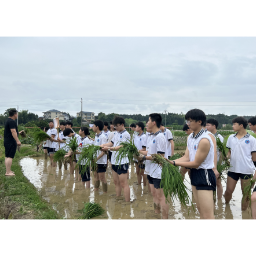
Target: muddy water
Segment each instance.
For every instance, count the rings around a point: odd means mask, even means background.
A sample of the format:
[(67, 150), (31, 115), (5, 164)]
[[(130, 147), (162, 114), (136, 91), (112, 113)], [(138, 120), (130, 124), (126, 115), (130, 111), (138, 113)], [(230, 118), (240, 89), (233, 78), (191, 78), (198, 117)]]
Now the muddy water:
[[(20, 163), (23, 173), (38, 190), (42, 197), (50, 203), (55, 210), (59, 213), (62, 218), (73, 219), (80, 217), (79, 210), (82, 209), (85, 202), (97, 202), (107, 211), (103, 215), (97, 218), (116, 219), (161, 219), (161, 214), (154, 214), (153, 205), (153, 199), (147, 188), (137, 184), (137, 180), (134, 167), (130, 165), (129, 174), (129, 184), (130, 188), (131, 202), (128, 203), (124, 201), (124, 197), (116, 198), (115, 193), (115, 189), (110, 168), (107, 169), (106, 175), (108, 186), (108, 194), (103, 194), (101, 185), (98, 191), (93, 191), (94, 178), (91, 176), (91, 185), (90, 189), (85, 189), (81, 182), (77, 182), (75, 175), (70, 175), (68, 170), (64, 170), (64, 166), (60, 169), (57, 167), (54, 168), (50, 166), (50, 160), (46, 160), (42, 157), (31, 158), (27, 157), (22, 159)], [(215, 215), (216, 219), (251, 219), (250, 215), (248, 211), (242, 213), (241, 208), (241, 192), (240, 183), (239, 181), (234, 192), (233, 197), (229, 205), (226, 206), (223, 199), (215, 203)], [(187, 207), (191, 210), (189, 214), (187, 208), (183, 207), (178, 201), (174, 200), (169, 205), (169, 219), (199, 219), (199, 214), (197, 210), (194, 213), (191, 206)], [(186, 183), (187, 187), (191, 190), (190, 184)], [(224, 192), (226, 186), (223, 180)], [(187, 173), (186, 180), (189, 180)], [(195, 207), (195, 202), (192, 201)], [(190, 196), (192, 197), (191, 191)]]

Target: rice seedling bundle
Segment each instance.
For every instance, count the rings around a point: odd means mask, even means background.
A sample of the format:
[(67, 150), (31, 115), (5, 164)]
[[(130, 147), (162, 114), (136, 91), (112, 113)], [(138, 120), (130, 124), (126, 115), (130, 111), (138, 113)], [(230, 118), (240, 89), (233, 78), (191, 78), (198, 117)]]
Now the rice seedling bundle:
[(34, 133), (34, 138), (35, 142), (39, 144), (45, 141), (46, 140), (51, 138), (48, 134), (43, 131), (40, 130), (40, 131)]
[(75, 152), (76, 151), (78, 147), (78, 143), (77, 142), (76, 137), (71, 137), (73, 138), (69, 138), (71, 139), (66, 143), (68, 147), (73, 151), (71, 152)]
[[(159, 154), (152, 154), (152, 158), (153, 158), (152, 162), (161, 165), (162, 170), (161, 181), (161, 186), (163, 189), (164, 194), (167, 201), (168, 201), (168, 196), (173, 199), (175, 198), (179, 200), (182, 205), (186, 207), (191, 201), (187, 192), (187, 190), (188, 190), (183, 181), (183, 178), (177, 166), (175, 166), (171, 164)], [(191, 205), (193, 206), (192, 202)]]
[(122, 165), (121, 164), (121, 160), (124, 158), (128, 157), (130, 163), (133, 160), (134, 156), (138, 156), (140, 155), (137, 148), (134, 144), (133, 140), (129, 140), (129, 141), (122, 142), (121, 141), (120, 146), (122, 146), (118, 151), (116, 158), (116, 164)]
[(242, 200), (247, 200), (248, 197), (249, 200), (249, 205), (251, 208), (251, 191), (256, 181), (256, 179), (251, 178), (247, 185), (244, 187), (244, 199)]
[(185, 154), (185, 152), (180, 152), (182, 153), (177, 153), (173, 155), (170, 159), (171, 160), (175, 160), (180, 158), (184, 156)]
[(97, 157), (97, 151), (101, 149), (101, 147), (93, 144), (89, 145), (88, 145), (83, 148), (82, 149), (79, 159), (77, 163), (77, 166), (82, 165), (83, 167), (84, 168), (80, 171), (83, 173), (91, 166), (93, 172), (94, 171), (97, 169), (97, 165), (96, 161)]
[(99, 204), (95, 203), (88, 202), (87, 204), (86, 202), (82, 211), (82, 214), (81, 219), (89, 219), (102, 215), (105, 211)]
[(63, 157), (68, 153), (63, 149), (59, 149), (56, 153), (55, 151), (54, 157), (53, 157), (55, 162), (60, 161), (64, 161), (65, 158)]
[(22, 136), (20, 137), (26, 138), (26, 133), (23, 129), (20, 134)]

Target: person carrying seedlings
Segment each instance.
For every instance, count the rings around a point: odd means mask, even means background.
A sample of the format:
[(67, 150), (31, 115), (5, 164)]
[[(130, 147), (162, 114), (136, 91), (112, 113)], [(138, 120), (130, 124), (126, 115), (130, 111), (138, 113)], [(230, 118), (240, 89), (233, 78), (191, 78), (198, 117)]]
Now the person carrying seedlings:
[(51, 166), (56, 167), (56, 164), (54, 160), (53, 159), (54, 154), (56, 149), (57, 143), (56, 143), (58, 140), (57, 129), (54, 128), (54, 124), (53, 121), (49, 121), (49, 131), (48, 129), (47, 133), (50, 137), (51, 135), (51, 139), (48, 140), (48, 149), (47, 147), (49, 158), (50, 156)]
[(190, 175), (192, 190), (201, 219), (214, 219), (214, 210), (213, 191), (216, 191), (216, 177), (213, 168), (215, 167), (214, 162), (214, 146), (213, 142), (211, 138), (205, 131), (204, 127), (206, 120), (206, 115), (202, 110), (198, 109), (192, 109), (186, 113), (185, 118), (189, 127), (194, 133), (190, 134), (187, 140), (187, 147), (184, 156), (176, 160), (172, 161), (168, 160), (168, 161), (175, 166), (178, 166), (190, 168)]
[(113, 121), (113, 125), (114, 124), (117, 131), (111, 142), (106, 143), (101, 145), (102, 149), (102, 150), (106, 151), (109, 150), (113, 151), (111, 158), (112, 170), (113, 177), (115, 186), (116, 196), (121, 196), (121, 193), (122, 187), (124, 192), (125, 201), (128, 202), (130, 201), (130, 190), (127, 177), (129, 168), (129, 161), (128, 156), (121, 159), (121, 160), (120, 164), (116, 162), (117, 151), (119, 150), (121, 146), (119, 146), (120, 143), (125, 141), (129, 141), (130, 139), (130, 134), (126, 131), (125, 126), (125, 121), (123, 117), (117, 116), (116, 116)]
[(71, 155), (76, 153), (77, 152), (72, 152), (72, 151), (69, 144), (71, 142), (71, 138), (75, 138), (78, 145), (80, 144), (80, 140), (81, 138), (78, 134), (74, 133), (72, 129), (68, 128), (67, 128), (63, 131), (63, 135), (68, 138), (66, 140), (65, 150), (68, 151), (67, 155), (64, 157), (70, 157), (70, 174), (73, 175), (74, 173), (74, 171), (76, 171), (75, 174), (77, 181), (78, 179), (78, 170), (79, 169), (75, 168), (77, 161), (77, 155), (75, 159), (74, 155), (73, 156)]
[[(180, 170), (181, 173), (183, 177), (183, 181), (185, 179), (185, 175), (188, 171), (189, 177), (190, 175), (190, 169), (185, 167), (181, 167)], [(184, 124), (183, 128), (183, 132), (184, 130), (186, 134), (189, 135), (193, 132), (192, 131), (187, 124)]]
[(237, 117), (232, 120), (233, 125), (233, 129), (236, 133), (235, 135), (231, 134), (228, 138), (226, 146), (229, 150), (227, 157), (230, 158), (230, 168), (228, 172), (226, 191), (225, 190), (224, 197), (227, 205), (231, 199), (237, 183), (240, 178), (241, 188), (243, 195), (241, 205), (242, 211), (246, 210), (249, 204), (250, 199), (248, 197), (244, 192), (244, 188), (249, 184), (251, 179), (255, 172), (256, 150), (256, 139), (251, 135), (247, 133), (246, 128), (248, 124), (247, 120), (243, 117)]
[[(108, 137), (108, 141), (107, 141), (108, 143), (111, 142), (117, 131), (116, 130), (113, 124), (112, 125), (112, 120), (110, 123), (110, 133)], [(108, 156), (112, 171), (113, 171), (111, 161), (112, 151), (108, 151)]]
[[(218, 137), (223, 144), (224, 139), (222, 135), (220, 135), (217, 131), (218, 125), (218, 121), (215, 119), (208, 119), (206, 122), (206, 129), (217, 138)], [(223, 194), (223, 188), (221, 182), (221, 177), (220, 176), (216, 179), (217, 193), (217, 197), (219, 201), (222, 198)], [(218, 148), (217, 149), (217, 162), (222, 161), (222, 159), (220, 159), (220, 152)]]
[(160, 129), (161, 131), (164, 135), (166, 139), (166, 145), (167, 147), (165, 155), (166, 158), (171, 158), (169, 157), (173, 156), (174, 152), (174, 145), (173, 136), (170, 130), (164, 127), (164, 126), (161, 122)]
[(110, 133), (109, 129), (108, 128), (108, 122), (105, 121), (104, 123), (103, 132), (104, 130), (103, 134), (106, 136), (107, 140)]
[[(50, 140), (47, 140), (42, 143), (43, 144), (43, 148), (45, 156), (45, 159), (47, 159), (48, 153), (48, 141)], [(48, 133), (49, 127), (44, 127), (43, 131), (45, 132), (50, 136), (52, 136)]]
[(165, 136), (163, 134), (160, 129), (161, 124), (162, 120), (161, 114), (153, 113), (149, 115), (149, 119), (146, 126), (152, 132), (146, 146), (146, 151), (140, 150), (141, 155), (138, 158), (139, 161), (144, 160), (149, 160), (149, 167), (147, 171), (148, 175), (147, 174), (148, 181), (150, 185), (150, 190), (153, 197), (154, 204), (154, 208), (156, 213), (160, 213), (160, 208), (162, 212), (162, 219), (168, 219), (168, 205), (166, 204), (166, 200), (161, 183), (162, 166), (152, 162), (152, 154), (159, 154), (164, 157), (166, 149), (167, 149)]
[[(107, 183), (105, 173), (106, 173), (107, 165), (107, 155), (104, 151), (98, 150), (97, 153), (97, 171), (94, 172), (95, 182), (94, 186), (95, 190), (98, 190), (100, 185), (100, 181), (102, 182), (102, 186), (104, 194), (105, 193), (107, 193)], [(107, 136), (103, 132), (103, 126), (105, 126), (105, 122), (103, 125), (103, 122), (99, 120), (96, 120), (92, 128), (95, 133), (95, 136), (94, 145), (99, 146), (107, 143)]]
[[(60, 130), (59, 134), (58, 139), (57, 138), (58, 143), (56, 143), (56, 151), (58, 151), (58, 150), (63, 148), (65, 145), (65, 143), (63, 142), (59, 142), (62, 141), (64, 138), (63, 132), (65, 129), (65, 122), (60, 122)], [(60, 170), (62, 166), (62, 162), (60, 161), (59, 161), (59, 168)], [(65, 165), (65, 169), (67, 169), (66, 164), (63, 165)]]
[[(133, 136), (134, 144), (137, 148), (139, 150), (137, 151), (142, 150), (142, 148), (146, 149), (146, 134), (142, 131), (144, 131), (145, 126), (143, 122), (137, 122), (136, 125), (135, 131), (138, 133)], [(145, 187), (147, 183), (147, 175), (144, 174), (145, 166), (145, 161), (143, 162), (138, 162), (138, 160), (136, 159), (134, 159), (135, 166), (136, 170), (138, 185), (141, 185), (142, 177), (143, 179), (143, 186)]]
[(17, 146), (21, 146), (21, 143), (18, 137), (20, 133), (19, 134), (17, 124), (15, 121), (18, 117), (18, 111), (15, 109), (11, 109), (9, 112), (9, 116), (5, 124), (4, 135), (5, 158), (5, 162), (6, 170), (5, 176), (15, 176), (14, 172), (12, 171), (11, 170), (12, 162), (16, 152)]
[(252, 118), (248, 119), (248, 125), (251, 131), (255, 133), (256, 135), (256, 117), (250, 117)]

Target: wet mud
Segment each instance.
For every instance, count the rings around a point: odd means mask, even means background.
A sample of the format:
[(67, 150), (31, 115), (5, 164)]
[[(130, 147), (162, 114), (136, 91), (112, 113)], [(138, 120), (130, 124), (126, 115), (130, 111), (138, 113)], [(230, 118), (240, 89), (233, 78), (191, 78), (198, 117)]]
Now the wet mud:
[[(65, 170), (63, 165), (61, 169), (58, 167), (51, 167), (49, 158), (46, 160), (42, 157), (25, 157), (20, 162), (23, 173), (38, 190), (42, 197), (49, 202), (62, 218), (67, 219), (78, 219), (81, 215), (80, 211), (86, 202), (97, 202), (105, 209), (105, 213), (97, 218), (100, 219), (161, 219), (161, 214), (155, 214), (152, 196), (148, 191), (148, 188), (138, 184), (134, 166), (130, 165), (129, 172), (129, 181), (131, 202), (125, 202), (124, 197), (117, 198), (115, 194), (115, 188), (112, 176), (112, 172), (109, 165), (106, 173), (106, 177), (108, 185), (108, 190), (107, 194), (103, 193), (101, 184), (98, 191), (94, 191), (93, 185), (95, 180), (92, 173), (90, 189), (86, 189), (81, 182), (77, 182), (75, 175), (70, 175), (69, 170)], [(240, 183), (239, 181), (235, 190), (230, 204), (226, 205), (223, 198), (215, 203), (215, 219), (251, 219), (251, 215), (249, 211), (241, 212), (241, 203), (242, 193)], [(176, 200), (169, 202), (169, 219), (199, 219), (199, 215), (191, 192), (189, 193), (195, 208), (195, 213), (192, 209), (192, 206), (184, 207)], [(224, 181), (222, 181), (224, 192), (226, 185)], [(190, 184), (186, 182), (187, 187), (191, 190)], [(185, 180), (189, 181), (188, 173)]]

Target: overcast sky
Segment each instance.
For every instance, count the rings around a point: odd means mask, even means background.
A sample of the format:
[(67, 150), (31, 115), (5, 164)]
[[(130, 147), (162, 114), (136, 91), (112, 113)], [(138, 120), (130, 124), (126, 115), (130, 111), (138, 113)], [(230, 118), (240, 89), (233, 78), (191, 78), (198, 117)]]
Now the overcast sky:
[(83, 97), (83, 110), (97, 113), (102, 112), (108, 113), (143, 114), (166, 111), (176, 113), (184, 113), (192, 108), (200, 108), (207, 114), (215, 114), (219, 113), (243, 115), (256, 115), (256, 37), (240, 38), (218, 38), (214, 37), (202, 38), (195, 37), (131, 38), (98, 37), (92, 38), (87, 37), (69, 38), (6, 38), (0, 37), (0, 113), (4, 112), (7, 108), (19, 106), (19, 110), (28, 110), (42, 116), (44, 111), (55, 109), (75, 115), (81, 108), (80, 98)]

